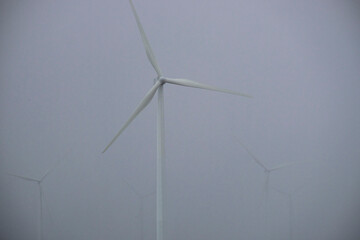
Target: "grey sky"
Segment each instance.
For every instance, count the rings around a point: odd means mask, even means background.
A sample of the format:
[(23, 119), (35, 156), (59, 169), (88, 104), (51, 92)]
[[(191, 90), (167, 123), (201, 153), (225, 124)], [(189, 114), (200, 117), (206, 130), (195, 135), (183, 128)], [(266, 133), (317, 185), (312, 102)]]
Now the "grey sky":
[[(309, 161), (273, 172), (269, 184), (286, 192), (305, 185), (294, 197), (294, 239), (359, 239), (360, 233), (360, 171), (360, 116), (359, 99), (360, 55), (359, 4), (354, 1), (225, 1), (201, 0), (195, 1), (133, 0), (162, 71), (168, 77), (182, 77), (217, 86), (251, 94), (253, 99), (170, 85), (165, 86), (166, 159), (167, 189), (167, 239), (264, 239), (264, 173), (235, 139), (240, 138), (255, 155), (269, 166), (295, 161)], [(44, 181), (45, 220), (44, 229), (45, 239), (140, 239), (139, 198), (123, 180), (128, 182), (144, 195), (155, 191), (156, 131), (156, 104), (152, 103), (134, 121), (104, 155), (101, 151), (116, 133), (151, 86), (156, 75), (147, 59), (128, 1), (1, 1), (0, 9), (0, 171), (36, 178), (40, 177), (60, 159), (65, 159)], [(0, 231), (9, 239), (37, 239), (39, 201), (37, 185), (1, 174)], [(288, 239), (289, 226), (288, 205), (286, 197), (270, 189), (269, 198), (270, 239)], [(155, 239), (155, 196), (144, 201), (144, 239)]]

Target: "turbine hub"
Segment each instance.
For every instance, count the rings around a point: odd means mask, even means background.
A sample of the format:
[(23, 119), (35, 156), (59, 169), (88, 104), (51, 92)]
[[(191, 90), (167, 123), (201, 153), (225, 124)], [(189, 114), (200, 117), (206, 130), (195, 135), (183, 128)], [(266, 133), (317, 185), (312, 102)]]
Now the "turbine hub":
[(155, 82), (159, 81), (161, 85), (165, 84), (165, 78), (161, 76), (158, 77), (154, 79), (154, 83), (157, 83)]

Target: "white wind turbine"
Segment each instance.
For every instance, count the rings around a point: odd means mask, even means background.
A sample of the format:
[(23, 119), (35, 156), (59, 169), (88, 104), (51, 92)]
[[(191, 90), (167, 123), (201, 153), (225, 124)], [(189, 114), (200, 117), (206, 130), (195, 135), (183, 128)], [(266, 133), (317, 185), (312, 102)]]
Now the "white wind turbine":
[(265, 184), (264, 188), (265, 198), (265, 225), (265, 232), (267, 236), (268, 234), (268, 202), (269, 190), (270, 174), (274, 171), (287, 167), (291, 166), (297, 163), (298, 162), (293, 162), (281, 164), (273, 167), (268, 167), (253, 154), (239, 139), (235, 137), (237, 141), (246, 151), (251, 157), (255, 163), (263, 169), (265, 174)]
[(132, 1), (129, 0), (131, 8), (136, 20), (147, 56), (157, 74), (154, 85), (150, 89), (132, 114), (119, 131), (103, 151), (103, 153), (110, 147), (119, 136), (136, 117), (150, 102), (157, 91), (158, 91), (158, 103), (157, 126), (157, 162), (156, 197), (156, 219), (157, 231), (156, 229), (157, 240), (163, 240), (163, 212), (164, 166), (164, 153), (165, 155), (164, 146), (164, 104), (163, 85), (167, 83), (183, 86), (204, 89), (238, 95), (246, 97), (251, 97), (248, 95), (229, 90), (219, 88), (200, 83), (190, 80), (185, 79), (164, 77), (159, 67), (154, 55), (139, 18)]
[(39, 216), (39, 236), (40, 240), (42, 240), (44, 239), (43, 232), (43, 214), (44, 208), (43, 210), (44, 201), (43, 192), (43, 188), (42, 184), (43, 182), (50, 173), (53, 172), (60, 163), (64, 158), (60, 158), (52, 168), (47, 169), (45, 173), (39, 178), (35, 178), (19, 175), (11, 173), (6, 173), (10, 176), (14, 177), (30, 182), (36, 183), (39, 189), (39, 207), (40, 211)]

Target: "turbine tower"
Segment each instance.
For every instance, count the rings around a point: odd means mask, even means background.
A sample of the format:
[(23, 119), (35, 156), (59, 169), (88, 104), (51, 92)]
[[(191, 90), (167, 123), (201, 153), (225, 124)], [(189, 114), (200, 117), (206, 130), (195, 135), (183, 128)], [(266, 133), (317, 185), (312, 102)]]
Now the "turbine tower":
[(150, 103), (156, 92), (158, 92), (158, 102), (157, 125), (157, 165), (156, 169), (157, 173), (156, 186), (156, 224), (157, 228), (156, 232), (157, 240), (163, 240), (164, 236), (163, 223), (164, 225), (163, 212), (163, 202), (164, 180), (164, 157), (165, 153), (164, 144), (164, 100), (163, 87), (166, 83), (189, 87), (197, 88), (214, 91), (237, 95), (247, 97), (251, 97), (249, 95), (229, 90), (216, 87), (186, 79), (164, 77), (157, 62), (138, 15), (134, 6), (132, 0), (129, 0), (133, 14), (134, 14), (135, 18), (148, 59), (153, 67), (157, 74), (153, 85), (139, 104), (129, 118), (115, 136), (105, 148), (103, 153), (110, 147), (119, 136), (146, 106)]
[(39, 189), (39, 207), (40, 211), (39, 216), (39, 239), (42, 240), (44, 239), (43, 226), (43, 211), (44, 211), (43, 207), (44, 201), (43, 192), (43, 188), (42, 184), (49, 174), (55, 170), (63, 159), (65, 158), (68, 153), (66, 153), (65, 157), (62, 158), (57, 161), (55, 165), (51, 168), (47, 169), (45, 173), (39, 178), (34, 178), (26, 176), (19, 175), (11, 173), (7, 173), (7, 175), (14, 177), (30, 182), (36, 183)]
[(288, 198), (289, 216), (289, 240), (293, 240), (294, 221), (294, 203), (293, 199), (295, 194), (296, 194), (307, 185), (306, 183), (294, 189), (293, 190), (288, 192), (280, 190), (276, 188), (272, 187), (274, 190)]

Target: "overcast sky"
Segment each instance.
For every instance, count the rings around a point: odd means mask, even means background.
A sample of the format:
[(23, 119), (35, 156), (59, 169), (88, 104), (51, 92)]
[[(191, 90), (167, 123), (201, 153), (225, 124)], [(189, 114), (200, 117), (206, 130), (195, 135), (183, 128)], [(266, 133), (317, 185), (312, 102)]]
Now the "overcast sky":
[[(359, 105), (360, 73), (360, 7), (358, 1), (326, 1), (178, 0), (133, 0), (164, 76), (185, 78), (250, 94), (253, 99), (173, 85), (165, 85), (166, 198), (166, 240), (289, 239), (292, 224), (293, 240), (309, 239), (328, 240), (355, 240), (360, 238), (360, 109)], [(0, 205), (0, 231), (4, 239), (39, 239), (39, 185), (5, 174), (10, 173), (33, 178), (41, 178), (47, 170), (57, 166), (43, 181), (43, 239), (74, 239), (79, 240), (120, 239), (153, 240), (155, 234), (156, 98), (131, 124), (105, 154), (101, 153), (152, 85), (156, 74), (148, 60), (128, 1), (71, 1), (3, 1), (0, 5), (0, 165), (1, 172)], [(269, 168), (285, 163), (298, 163), (271, 173), (267, 215), (264, 195), (265, 173), (238, 142), (246, 145), (251, 152)], [(275, 190), (292, 194), (293, 203), (291, 208), (288, 196)]]

